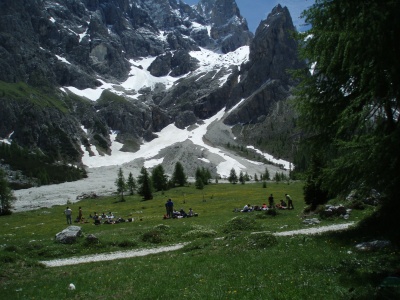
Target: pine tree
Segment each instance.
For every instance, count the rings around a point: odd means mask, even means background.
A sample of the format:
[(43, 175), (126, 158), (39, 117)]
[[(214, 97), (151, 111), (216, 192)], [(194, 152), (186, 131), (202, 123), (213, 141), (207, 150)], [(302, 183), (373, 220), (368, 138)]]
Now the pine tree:
[(209, 170), (203, 167), (201, 169), (199, 168), (196, 169), (195, 176), (195, 180), (197, 181), (199, 177), (202, 180), (203, 184), (203, 186), (209, 184), (211, 179), (212, 178)]
[(233, 184), (236, 184), (238, 182), (238, 178), (236, 172), (234, 168), (232, 168), (230, 172), (230, 174), (228, 178), (228, 181)]
[(240, 171), (239, 176), (239, 181), (241, 184), (245, 184), (245, 180), (244, 175), (242, 171)]
[(202, 190), (204, 188), (204, 184), (203, 179), (201, 176), (196, 176), (195, 180), (195, 184), (196, 188)]
[(277, 183), (281, 181), (281, 174), (278, 172), (276, 172), (274, 176), (274, 181), (278, 182)]
[(187, 183), (187, 178), (182, 165), (179, 161), (175, 164), (175, 168), (172, 177), (172, 181), (174, 185), (183, 186)]
[(49, 181), (49, 176), (46, 170), (47, 169), (42, 168), (42, 170), (41, 168), (38, 175), (39, 185), (45, 185), (49, 184), (50, 180)]
[(203, 181), (204, 185), (205, 185), (209, 184), (212, 177), (210, 172), (208, 168), (206, 168), (202, 167), (202, 171), (201, 169)]
[(250, 177), (246, 171), (244, 175), (244, 180), (246, 181), (250, 181)]
[(134, 195), (134, 191), (135, 191), (137, 186), (136, 185), (136, 181), (133, 176), (131, 172), (130, 172), (128, 176), (128, 181), (127, 179), (126, 185), (130, 195)]
[(270, 174), (268, 169), (266, 166), (263, 176), (263, 180), (270, 180)]
[(202, 172), (200, 168), (197, 168), (195, 174), (195, 182), (196, 188), (201, 180), (202, 184), (201, 190), (204, 186), (204, 183), (203, 176)]
[(254, 177), (254, 181), (257, 182), (259, 181), (258, 178), (257, 174), (255, 173)]
[[(393, 222), (397, 222), (398, 216), (394, 213), (400, 209), (400, 190), (398, 186), (400, 179), (400, 160), (398, 159), (400, 151), (400, 121), (399, 117), (400, 97), (400, 27), (398, 14), (400, 10), (400, 1), (390, 0), (377, 1), (373, 0), (356, 1), (336, 0), (320, 0), (304, 13), (306, 20), (312, 26), (306, 36), (300, 36), (301, 53), (303, 58), (309, 62), (309, 67), (296, 73), (302, 81), (297, 89), (295, 104), (300, 116), (299, 123), (309, 137), (305, 142), (312, 146), (313, 152), (323, 154), (321, 164), (322, 170), (320, 178), (322, 188), (333, 195), (345, 194), (356, 187), (376, 188), (382, 195), (382, 209), (389, 214), (393, 214)], [(388, 221), (387, 228), (393, 228)]]
[(138, 194), (142, 196), (144, 200), (149, 200), (153, 199), (152, 190), (152, 186), (151, 179), (146, 168), (142, 166), (140, 173), (137, 180), (138, 186)]
[(123, 168), (119, 168), (117, 178), (115, 182), (116, 188), (117, 186), (117, 192), (119, 196), (120, 194), (120, 201), (125, 201), (124, 197), (124, 193), (126, 190), (126, 184), (122, 169)]
[(7, 215), (12, 213), (11, 208), (12, 208), (12, 204), (16, 199), (11, 189), (10, 188), (4, 172), (1, 168), (0, 170), (0, 215)]
[(168, 189), (168, 179), (166, 175), (165, 174), (164, 169), (162, 165), (157, 165), (152, 171), (152, 175), (151, 177), (154, 189), (157, 191), (164, 191)]
[(317, 155), (314, 155), (310, 164), (310, 167), (307, 173), (307, 177), (305, 183), (303, 187), (304, 199), (306, 204), (311, 205), (311, 210), (315, 210), (319, 204), (325, 204), (328, 200), (328, 192), (322, 188), (321, 176), (322, 174), (322, 167), (321, 162)]

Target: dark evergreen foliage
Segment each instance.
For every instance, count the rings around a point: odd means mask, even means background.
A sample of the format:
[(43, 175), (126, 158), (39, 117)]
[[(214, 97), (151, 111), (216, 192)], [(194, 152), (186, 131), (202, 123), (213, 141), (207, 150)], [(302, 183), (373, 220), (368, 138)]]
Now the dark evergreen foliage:
[[(201, 186), (201, 189), (200, 187), (201, 190), (204, 186), (209, 184), (212, 177), (210, 171), (207, 169), (203, 167), (201, 168), (197, 168), (196, 170), (195, 177), (196, 187)], [(202, 183), (202, 185), (200, 185), (200, 180)]]
[(175, 168), (172, 177), (172, 181), (174, 185), (183, 186), (187, 183), (187, 178), (182, 165), (179, 161), (175, 164)]
[(230, 174), (228, 178), (228, 181), (233, 184), (236, 184), (238, 182), (238, 178), (236, 172), (234, 168), (232, 168), (230, 172)]
[(263, 180), (270, 180), (270, 174), (268, 169), (266, 166), (264, 173), (262, 177)]
[(244, 177), (245, 182), (246, 181), (250, 181), (251, 178), (247, 172), (245, 172)]
[(322, 187), (321, 177), (322, 173), (322, 167), (321, 162), (317, 155), (314, 155), (310, 164), (310, 168), (307, 173), (307, 177), (303, 188), (304, 194), (304, 199), (306, 204), (311, 205), (311, 210), (315, 210), (319, 204), (325, 204), (328, 200), (328, 192), (324, 189)]
[(239, 181), (241, 184), (245, 184), (245, 179), (244, 175), (242, 171), (240, 171), (239, 176)]
[(151, 179), (146, 168), (142, 166), (140, 174), (137, 179), (138, 187), (138, 194), (142, 196), (144, 200), (149, 200), (153, 199), (152, 188), (152, 184)]
[(122, 168), (119, 168), (118, 172), (118, 176), (115, 182), (115, 184), (117, 187), (117, 192), (119, 196), (120, 194), (120, 200), (123, 201), (124, 201), (124, 192), (125, 192), (127, 188), (125, 180), (123, 173)]
[[(68, 181), (73, 181), (88, 177), (84, 168), (80, 168), (55, 161), (51, 158), (37, 151), (35, 152), (31, 152), (26, 149), (19, 146), (15, 143), (9, 145), (1, 142), (0, 147), (0, 159), (2, 159), (4, 163), (9, 165), (14, 170), (20, 170), (22, 174), (30, 178), (39, 185), (56, 184)], [(17, 189), (17, 185), (11, 185), (11, 187)]]
[(298, 88), (295, 104), (300, 114), (300, 124), (308, 136), (307, 142), (315, 152), (323, 154), (321, 158), (322, 172), (319, 178), (321, 188), (335, 195), (344, 194), (355, 188), (365, 187), (377, 189), (383, 196), (383, 204), (390, 206), (392, 211), (400, 207), (400, 194), (398, 186), (400, 179), (400, 117), (399, 113), (400, 101), (400, 20), (398, 16), (400, 11), (400, 2), (396, 0), (373, 1), (317, 0), (315, 4), (304, 13), (307, 22), (312, 25), (311, 30), (305, 34), (309, 37), (301, 36), (301, 55), (310, 63), (310, 68), (298, 73), (302, 81)]
[(12, 207), (12, 202), (16, 200), (10, 188), (4, 172), (1, 168), (0, 170), (0, 215), (8, 215), (12, 213), (11, 209)]
[(166, 174), (162, 165), (157, 165), (152, 171), (152, 175), (151, 177), (154, 189), (157, 191), (164, 191), (168, 189), (168, 178)]
[(195, 185), (197, 189), (204, 189), (204, 185), (203, 180), (201, 177), (197, 176), (196, 175), (195, 181)]
[(126, 181), (127, 190), (128, 190), (130, 195), (134, 195), (134, 193), (137, 187), (136, 181), (133, 176), (131, 172), (130, 172), (128, 176), (127, 183)]

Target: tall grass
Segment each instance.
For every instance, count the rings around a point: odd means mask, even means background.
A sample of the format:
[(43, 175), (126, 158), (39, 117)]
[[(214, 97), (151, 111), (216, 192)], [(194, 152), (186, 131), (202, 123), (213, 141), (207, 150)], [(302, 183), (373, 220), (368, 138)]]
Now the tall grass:
[[(357, 252), (353, 246), (364, 239), (355, 232), (325, 234), (317, 236), (274, 237), (271, 232), (304, 228), (302, 222), (301, 183), (282, 184), (269, 183), (265, 190), (261, 183), (241, 185), (220, 184), (207, 186), (203, 192), (191, 186), (156, 194), (153, 200), (143, 202), (137, 196), (127, 197), (126, 202), (118, 202), (118, 197), (112, 197), (84, 200), (71, 206), (76, 214), (78, 205), (83, 207), (85, 216), (94, 212), (113, 212), (115, 216), (126, 218), (133, 217), (136, 221), (110, 225), (76, 224), (82, 227), (84, 234), (94, 234), (100, 239), (98, 244), (88, 244), (84, 237), (71, 246), (54, 243), (54, 235), (67, 226), (63, 214), (64, 206), (58, 206), (20, 213), (0, 218), (0, 293), (4, 299), (122, 299), (355, 299), (369, 299), (382, 296), (384, 291), (379, 288), (380, 281), (400, 266), (398, 252), (394, 248), (372, 253)], [(180, 250), (141, 257), (50, 268), (43, 267), (38, 261), (128, 249), (151, 248), (188, 241), (186, 246)], [(233, 212), (234, 208), (240, 208), (246, 204), (261, 205), (271, 192), (278, 197), (288, 192), (294, 199), (295, 210), (279, 211), (275, 217), (266, 215), (262, 212), (240, 213)], [(192, 209), (200, 215), (190, 218), (166, 220), (162, 218), (165, 211), (164, 202), (171, 197), (177, 208)], [(351, 220), (357, 221), (370, 214), (372, 209), (352, 213)], [(328, 225), (342, 220), (322, 220), (322, 225)], [(76, 290), (67, 290), (69, 283), (75, 283)]]

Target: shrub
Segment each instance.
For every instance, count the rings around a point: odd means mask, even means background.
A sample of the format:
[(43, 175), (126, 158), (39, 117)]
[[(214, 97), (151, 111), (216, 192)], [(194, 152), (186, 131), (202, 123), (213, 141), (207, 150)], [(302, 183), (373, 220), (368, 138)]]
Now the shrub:
[(86, 247), (89, 246), (99, 245), (100, 243), (100, 242), (97, 236), (93, 235), (94, 234), (90, 234), (88, 235), (87, 235), (83, 243)]
[(125, 240), (118, 242), (118, 246), (123, 248), (128, 247), (134, 247), (138, 245), (138, 242), (133, 240)]
[(152, 230), (147, 232), (142, 235), (142, 241), (152, 243), (156, 243), (154, 244), (161, 243), (163, 240), (162, 235), (160, 231), (158, 230)]
[(170, 229), (170, 226), (169, 225), (161, 224), (160, 224), (153, 227), (155, 228), (153, 229), (157, 230), (166, 231)]
[(20, 252), (20, 248), (18, 246), (12, 245), (8, 245), (4, 247), (4, 251), (11, 252)]
[(265, 219), (269, 218), (268, 214), (266, 212), (264, 213), (259, 213), (255, 215), (255, 218), (258, 219)]
[(241, 231), (252, 230), (256, 228), (256, 223), (254, 219), (247, 217), (235, 217), (226, 223), (223, 227), (223, 233), (227, 233), (235, 231)]
[(10, 263), (16, 263), (17, 261), (17, 256), (15, 254), (9, 253), (11, 254), (6, 254), (0, 255), (0, 262), (3, 264), (8, 263), (12, 264)]
[(210, 247), (210, 242), (209, 240), (199, 239), (192, 242), (191, 242), (184, 246), (183, 250), (186, 252), (197, 250), (201, 250)]
[(259, 233), (257, 234), (252, 234), (248, 236), (247, 237), (247, 244), (250, 249), (264, 249), (275, 245), (278, 243), (276, 237), (269, 233)]
[(203, 229), (201, 230), (193, 230), (189, 231), (182, 235), (182, 237), (187, 238), (193, 238), (208, 237), (212, 237), (216, 235), (218, 233), (214, 230), (209, 230)]
[(31, 241), (33, 242), (29, 242), (27, 245), (26, 244), (24, 248), (29, 251), (35, 251), (40, 250), (44, 248), (44, 245), (42, 243), (35, 241)]
[(315, 208), (314, 212), (315, 214), (319, 214), (324, 211), (325, 211), (325, 205), (319, 205)]
[(354, 200), (347, 206), (351, 209), (364, 210), (366, 206), (361, 200)]

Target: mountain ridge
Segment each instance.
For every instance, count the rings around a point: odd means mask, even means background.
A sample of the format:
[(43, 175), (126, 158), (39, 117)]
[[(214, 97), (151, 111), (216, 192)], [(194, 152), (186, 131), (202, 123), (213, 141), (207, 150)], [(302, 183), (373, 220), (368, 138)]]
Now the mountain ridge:
[[(296, 84), (285, 71), (289, 68), (301, 68), (302, 64), (297, 57), (297, 46), (290, 33), (295, 30), (288, 10), (278, 5), (252, 36), (234, 0), (202, 0), (193, 8), (181, 1), (163, 0), (144, 1), (140, 0), (34, 1), (6, 0), (0, 8), (0, 52), (5, 54), (1, 60), (0, 79), (9, 90), (18, 89), (17, 82), (25, 82), (29, 86), (42, 88), (67, 109), (70, 117), (69, 126), (63, 125), (62, 117), (42, 106), (35, 106), (36, 112), (25, 125), (28, 113), (22, 108), (30, 103), (32, 93), (28, 92), (21, 103), (16, 102), (11, 92), (0, 94), (1, 104), (5, 111), (13, 110), (14, 119), (9, 123), (1, 121), (0, 137), (4, 138), (13, 132), (12, 139), (23, 146), (42, 149), (45, 153), (51, 150), (55, 158), (81, 164), (83, 155), (110, 155), (113, 142), (123, 143), (123, 151), (138, 151), (142, 145), (156, 139), (165, 127), (172, 123), (181, 129), (199, 126), (222, 110), (227, 110), (217, 127), (230, 134), (208, 134), (208, 142), (228, 153), (227, 145), (245, 146), (255, 144), (258, 135), (253, 132), (253, 141), (236, 136), (233, 132), (246, 131), (249, 125), (260, 126), (275, 110), (279, 103), (284, 103), (290, 95), (291, 88)], [(212, 169), (214, 175), (218, 175), (218, 162), (222, 161), (221, 156), (213, 163), (194, 164), (188, 168), (191, 175), (199, 164)], [(42, 138), (47, 132), (43, 128), (57, 128), (61, 134), (44, 143)], [(14, 37), (7, 20), (17, 24)], [(61, 148), (70, 148), (74, 155), (62, 154)], [(22, 37), (24, 32), (31, 36), (26, 42)], [(116, 139), (112, 138), (110, 132), (118, 132)], [(192, 157), (184, 160), (188, 166)], [(262, 161), (254, 150), (253, 156)], [(40, 113), (50, 117), (39, 118)], [(285, 131), (294, 129), (287, 125)], [(288, 153), (282, 157), (290, 160)]]

